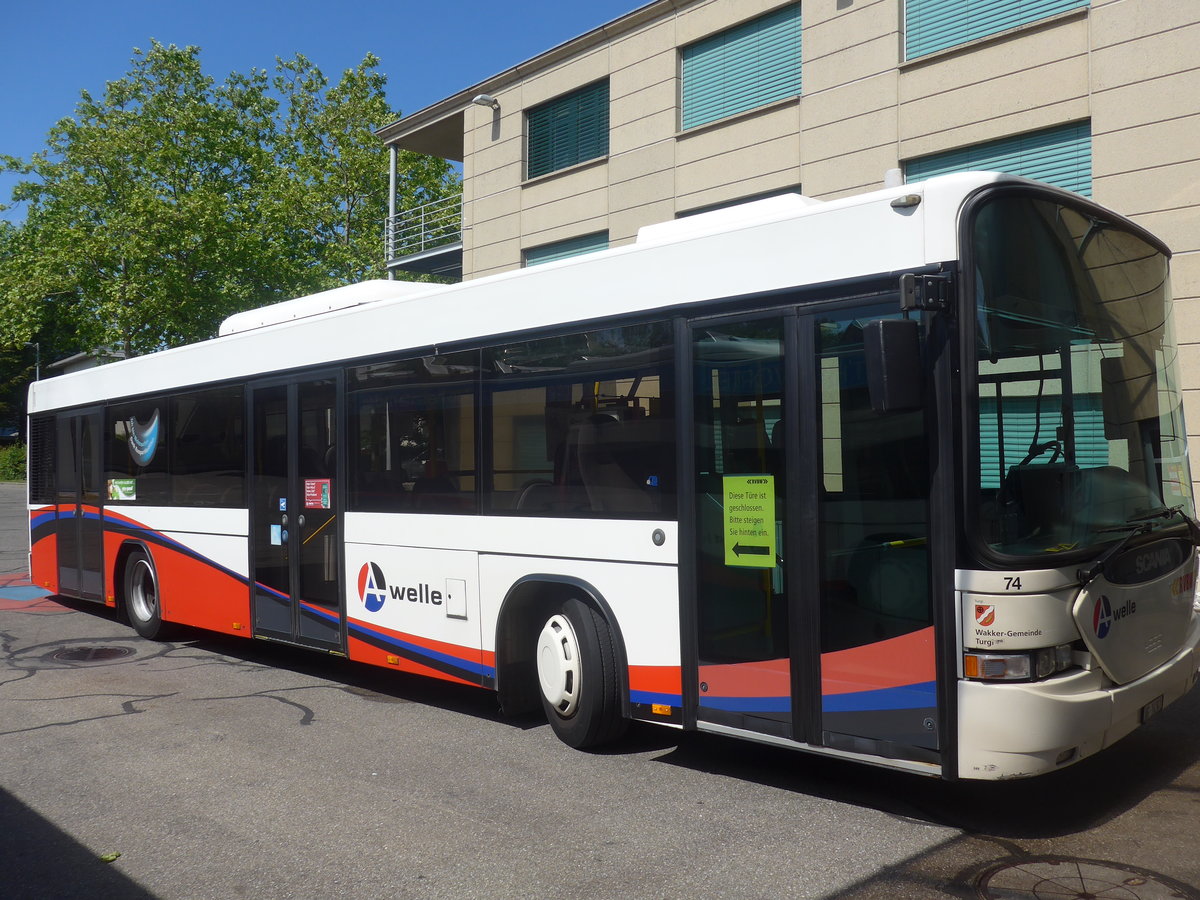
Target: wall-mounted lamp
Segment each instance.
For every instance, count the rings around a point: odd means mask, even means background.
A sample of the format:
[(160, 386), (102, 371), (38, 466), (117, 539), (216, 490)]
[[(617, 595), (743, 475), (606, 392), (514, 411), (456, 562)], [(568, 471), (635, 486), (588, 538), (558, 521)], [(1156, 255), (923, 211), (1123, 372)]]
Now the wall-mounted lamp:
[(474, 97), (471, 102), (472, 104), (490, 108), (495, 111), (500, 110), (500, 104), (493, 96), (486, 94), (479, 94)]

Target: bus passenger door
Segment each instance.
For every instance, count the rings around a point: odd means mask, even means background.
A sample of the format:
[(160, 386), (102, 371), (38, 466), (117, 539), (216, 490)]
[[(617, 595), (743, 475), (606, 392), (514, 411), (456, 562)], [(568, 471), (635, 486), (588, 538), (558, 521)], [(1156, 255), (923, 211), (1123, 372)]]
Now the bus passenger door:
[(897, 302), (830, 306), (814, 314), (803, 309), (692, 322), (694, 510), (690, 566), (694, 668), (689, 666), (696, 724), (708, 730), (734, 730), (868, 754), (936, 761), (938, 744), (929, 547), (929, 424), (924, 411), (874, 413), (868, 396), (862, 328), (871, 320), (899, 315)]
[(101, 503), (101, 438), (103, 423), (101, 411), (90, 411), (79, 414), (61, 415), (57, 418), (56, 451), (56, 488), (57, 492), (56, 533), (59, 590), (65, 594), (92, 600), (103, 600), (103, 529)]
[(806, 699), (795, 683), (803, 674), (804, 649), (793, 646), (794, 568), (785, 558), (789, 536), (788, 495), (792, 488), (785, 448), (790, 406), (795, 405), (784, 353), (791, 318), (777, 315), (767, 317), (709, 320), (691, 326), (694, 408), (695, 529), (693, 533), (696, 643), (695, 693), (697, 722), (803, 741)]
[(252, 440), (251, 535), (254, 589), (253, 610), (255, 635), (336, 652), (345, 652), (345, 618), (341, 591), (340, 452), (340, 374), (332, 373), (326, 377), (300, 382), (259, 386), (252, 390)]
[(820, 410), (813, 423), (818, 440), (816, 466), (816, 563), (820, 656), (819, 689), (821, 745), (893, 758), (938, 762), (936, 674), (930, 561), (930, 436), (937, 428), (924, 409), (875, 413), (869, 400), (863, 334), (871, 320), (900, 317), (897, 302), (832, 310), (801, 319), (802, 332), (814, 348), (806, 377), (815, 377)]

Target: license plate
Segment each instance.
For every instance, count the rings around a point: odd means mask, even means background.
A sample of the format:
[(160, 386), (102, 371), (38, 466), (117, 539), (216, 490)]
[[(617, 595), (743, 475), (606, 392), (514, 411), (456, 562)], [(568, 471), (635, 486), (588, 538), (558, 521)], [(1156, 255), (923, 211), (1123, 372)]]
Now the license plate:
[(1160, 695), (1141, 708), (1140, 715), (1140, 721), (1143, 724), (1162, 710), (1164, 700), (1163, 695)]

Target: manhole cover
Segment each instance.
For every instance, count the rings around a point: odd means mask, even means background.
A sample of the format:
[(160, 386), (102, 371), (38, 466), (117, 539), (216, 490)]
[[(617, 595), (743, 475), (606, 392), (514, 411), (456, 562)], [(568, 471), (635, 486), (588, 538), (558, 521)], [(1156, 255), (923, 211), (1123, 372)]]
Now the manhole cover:
[(984, 900), (1169, 900), (1173, 898), (1197, 899), (1197, 894), (1189, 887), (1157, 873), (1117, 863), (1059, 857), (1039, 857), (1015, 863), (1010, 862), (994, 866), (982, 874), (977, 881), (978, 896)]
[(52, 659), (80, 663), (104, 663), (131, 656), (134, 652), (133, 648), (123, 647), (97, 647), (82, 646), (70, 648), (64, 648), (50, 654)]

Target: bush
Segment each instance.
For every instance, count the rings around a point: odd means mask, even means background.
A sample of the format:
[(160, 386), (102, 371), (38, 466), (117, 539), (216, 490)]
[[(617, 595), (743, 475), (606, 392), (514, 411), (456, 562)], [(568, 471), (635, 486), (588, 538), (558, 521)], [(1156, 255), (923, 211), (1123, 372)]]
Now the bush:
[(26, 446), (21, 443), (15, 442), (11, 444), (0, 445), (0, 481), (24, 481), (26, 476)]

